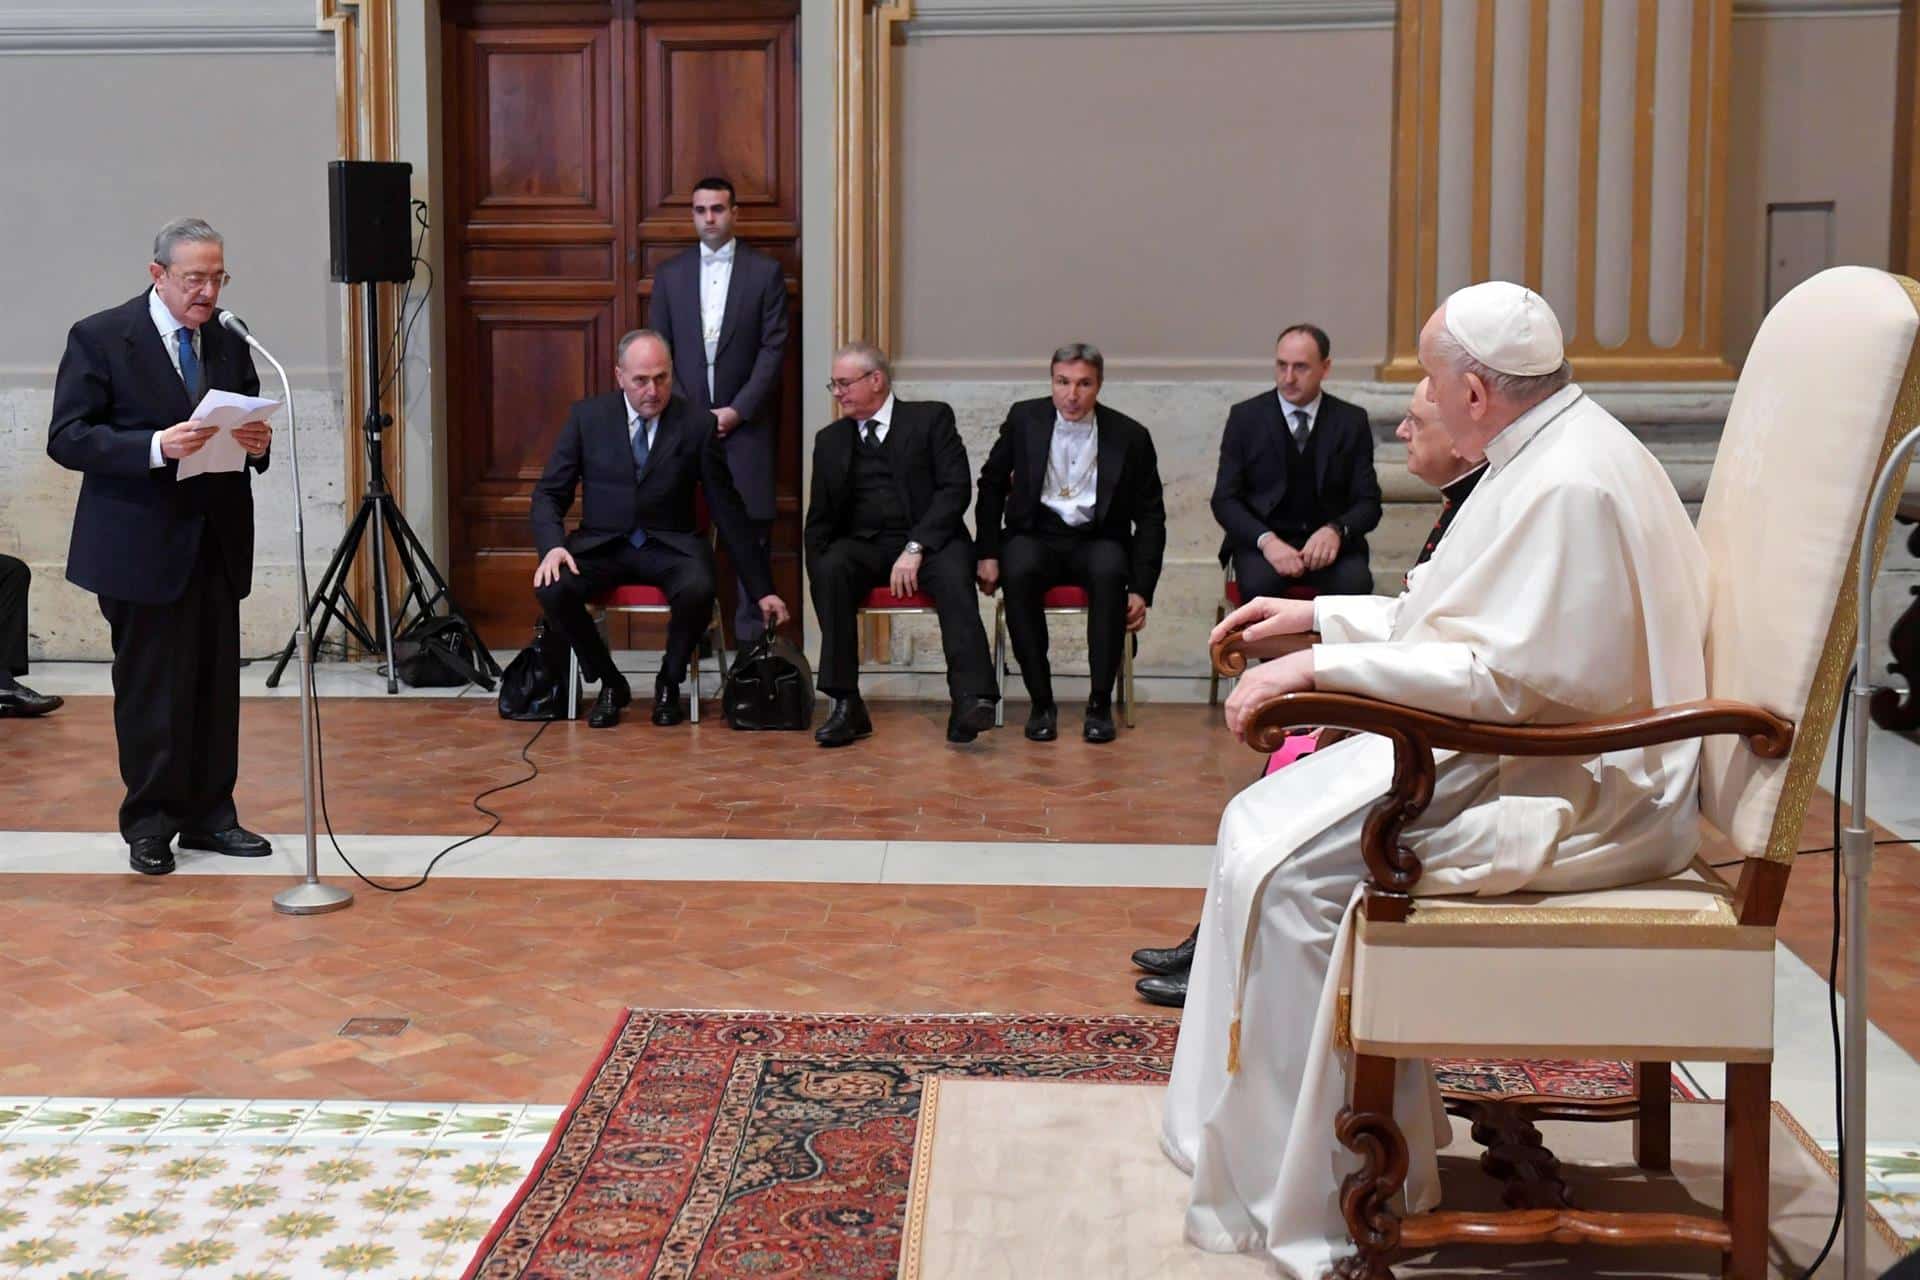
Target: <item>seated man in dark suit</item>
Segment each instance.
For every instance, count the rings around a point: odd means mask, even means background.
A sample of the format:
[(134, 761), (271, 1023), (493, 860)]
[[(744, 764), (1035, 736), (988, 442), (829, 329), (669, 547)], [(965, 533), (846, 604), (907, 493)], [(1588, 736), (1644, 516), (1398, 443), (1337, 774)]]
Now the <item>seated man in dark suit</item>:
[[(671, 609), (666, 648), (656, 683), (652, 720), (657, 725), (679, 724), (685, 714), (679, 691), (694, 646), (709, 624), (715, 603), (713, 554), (696, 521), (695, 485), (704, 491), (715, 525), (771, 626), (785, 622), (789, 611), (771, 587), (770, 571), (730, 475), (712, 412), (696, 412), (673, 392), (670, 350), (657, 333), (637, 329), (619, 340), (615, 369), (619, 390), (574, 403), (530, 502), (535, 541), (543, 557), (534, 575), (535, 592), (549, 620), (571, 645), (586, 677), (602, 682), (588, 725), (601, 729), (615, 725), (632, 692), (586, 610), (588, 600), (621, 584), (654, 585), (667, 595)], [(579, 527), (569, 536), (562, 523), (578, 486), (584, 489)]]
[(1151, 436), (1142, 424), (1097, 402), (1104, 371), (1103, 357), (1092, 345), (1075, 343), (1056, 350), (1051, 361), (1052, 396), (1013, 405), (978, 479), (978, 580), (984, 592), (1005, 587), (1007, 628), (1032, 704), (1024, 735), (1038, 742), (1057, 737), (1057, 714), (1050, 674), (1044, 595), (1052, 586), (1078, 585), (1088, 593), (1088, 639), (1091, 688), (1082, 733), (1088, 742), (1110, 742), (1116, 735), (1110, 702), (1124, 642), (1143, 627), (1163, 561), (1167, 529), (1162, 486)]
[(63, 705), (63, 698), (40, 694), (18, 682), (17, 677), (27, 674), (28, 613), (27, 608), (31, 573), (26, 563), (10, 556), (0, 555), (0, 718), (28, 718), (44, 715)]
[(1231, 562), (1244, 599), (1277, 595), (1302, 586), (1335, 596), (1372, 593), (1366, 536), (1382, 519), (1381, 492), (1373, 464), (1373, 440), (1365, 411), (1320, 389), (1330, 366), (1330, 340), (1319, 327), (1303, 323), (1282, 331), (1276, 346), (1276, 390), (1232, 406), (1223, 435), (1212, 510), (1226, 534), (1219, 554), (1223, 565)]
[(829, 718), (815, 736), (821, 747), (842, 747), (873, 732), (858, 690), (857, 609), (871, 591), (885, 584), (897, 598), (923, 591), (932, 598), (938, 613), (952, 705), (946, 734), (949, 742), (966, 743), (992, 725), (998, 696), (988, 644), (973, 589), (974, 558), (964, 519), (971, 495), (971, 471), (951, 408), (945, 403), (898, 401), (892, 393), (889, 363), (881, 350), (854, 343), (835, 352), (829, 389), (845, 415), (821, 431), (815, 441), (810, 500), (804, 531), (809, 578), (822, 633), (819, 686), (831, 699)]

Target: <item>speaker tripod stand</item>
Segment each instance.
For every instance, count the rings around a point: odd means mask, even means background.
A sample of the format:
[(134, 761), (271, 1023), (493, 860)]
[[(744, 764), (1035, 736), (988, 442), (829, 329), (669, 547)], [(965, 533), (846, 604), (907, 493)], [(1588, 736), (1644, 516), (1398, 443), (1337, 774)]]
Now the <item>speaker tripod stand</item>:
[[(384, 654), (388, 694), (397, 694), (399, 685), (394, 646), (410, 629), (435, 616), (435, 609), (444, 602), (446, 615), (466, 622), (451, 597), (449, 587), (406, 520), (387, 485), (381, 437), (393, 420), (379, 410), (381, 336), (378, 321), (377, 283), (363, 283), (366, 314), (369, 404), (362, 428), (368, 478), (361, 502), (314, 594), (306, 605), (306, 623), (312, 630), (312, 651), (316, 655), (334, 621), (365, 651)], [(371, 531), (375, 616), (369, 621), (352, 598), (348, 580), (363, 540)], [(481, 686), (490, 690), (502, 669), (470, 625)], [(265, 682), (268, 688), (276, 687), (294, 653), (301, 630), (296, 628)], [(393, 610), (387, 559), (390, 546), (404, 586), (397, 616)]]

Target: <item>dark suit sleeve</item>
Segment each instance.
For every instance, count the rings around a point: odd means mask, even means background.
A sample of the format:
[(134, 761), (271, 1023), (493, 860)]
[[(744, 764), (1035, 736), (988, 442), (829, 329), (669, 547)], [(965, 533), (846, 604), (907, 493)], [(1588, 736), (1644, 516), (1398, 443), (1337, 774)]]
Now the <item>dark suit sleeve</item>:
[(774, 593), (767, 555), (759, 544), (743, 501), (733, 480), (723, 444), (711, 413), (692, 414), (696, 421), (703, 419), (700, 459), (701, 482), (707, 499), (708, 508), (720, 538), (748, 590), (756, 601)]
[(1247, 444), (1248, 424), (1246, 416), (1237, 405), (1230, 413), (1222, 437), (1216, 482), (1211, 501), (1211, 510), (1233, 546), (1250, 550), (1268, 530), (1264, 521), (1249, 504)]
[(980, 472), (975, 516), (976, 526), (976, 556), (978, 560), (998, 559), (1002, 544), (1002, 523), (1009, 495), (1016, 444), (1015, 420), (1011, 410)]
[(537, 549), (542, 557), (565, 543), (564, 517), (572, 505), (582, 468), (582, 437), (579, 406), (575, 406), (557, 438), (545, 468), (530, 497), (530, 514)]
[(780, 377), (788, 335), (788, 295), (782, 267), (776, 260), (769, 259), (769, 278), (760, 295), (760, 344), (750, 376), (734, 398), (731, 406), (739, 413), (743, 421), (756, 421)]
[(656, 275), (654, 288), (650, 298), (647, 322), (647, 327), (658, 333), (666, 343), (672, 360), (677, 357), (672, 328), (670, 297), (672, 286), (672, 272), (669, 264), (664, 264)]
[(1363, 411), (1356, 415), (1359, 441), (1355, 449), (1350, 489), (1352, 503), (1338, 519), (1355, 535), (1364, 535), (1377, 528), (1383, 516), (1382, 495), (1375, 466), (1371, 429)]
[(1157, 456), (1150, 434), (1142, 430), (1138, 439), (1137, 457), (1130, 469), (1135, 477), (1134, 533), (1129, 588), (1151, 605), (1156, 585), (1162, 570), (1167, 536), (1163, 485), (1157, 466)]
[(938, 551), (957, 536), (965, 536), (964, 517), (971, 498), (972, 475), (964, 444), (958, 432), (953, 412), (947, 404), (940, 404), (926, 435), (931, 456), (934, 484), (931, 502), (908, 536), (921, 544), (930, 552)]
[(113, 396), (107, 361), (93, 337), (78, 325), (72, 327), (56, 377), (47, 449), (52, 460), (72, 470), (131, 477), (148, 475), (154, 431), (121, 429), (111, 423)]
[(803, 524), (803, 543), (808, 561), (816, 560), (828, 550), (834, 532), (836, 513), (830, 510), (824, 458), (829, 427), (815, 435), (811, 473), (809, 501)]

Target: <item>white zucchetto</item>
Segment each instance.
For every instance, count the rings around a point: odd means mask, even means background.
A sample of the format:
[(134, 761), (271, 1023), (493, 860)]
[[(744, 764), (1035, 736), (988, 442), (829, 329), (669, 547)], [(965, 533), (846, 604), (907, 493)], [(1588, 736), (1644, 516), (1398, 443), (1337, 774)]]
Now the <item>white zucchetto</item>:
[(1555, 314), (1542, 297), (1525, 287), (1505, 281), (1491, 281), (1464, 287), (1449, 296), (1444, 305), (1444, 326), (1471, 356), (1494, 371), (1516, 376), (1540, 376), (1554, 372), (1565, 361), (1563, 334)]

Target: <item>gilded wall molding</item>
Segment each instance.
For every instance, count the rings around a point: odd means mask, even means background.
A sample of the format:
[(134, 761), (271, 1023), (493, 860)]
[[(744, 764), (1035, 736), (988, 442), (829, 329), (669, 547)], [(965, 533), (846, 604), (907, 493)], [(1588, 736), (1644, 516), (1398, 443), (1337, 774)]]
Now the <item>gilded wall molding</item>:
[(1896, 79), (1896, 108), (1889, 269), (1920, 279), (1920, 0), (1904, 0), (1901, 11)]
[(896, 292), (899, 125), (896, 43), (901, 39), (901, 25), (915, 15), (915, 0), (838, 0), (836, 11), (836, 66), (835, 296), (833, 338), (835, 345), (859, 339), (893, 351), (897, 322)]

